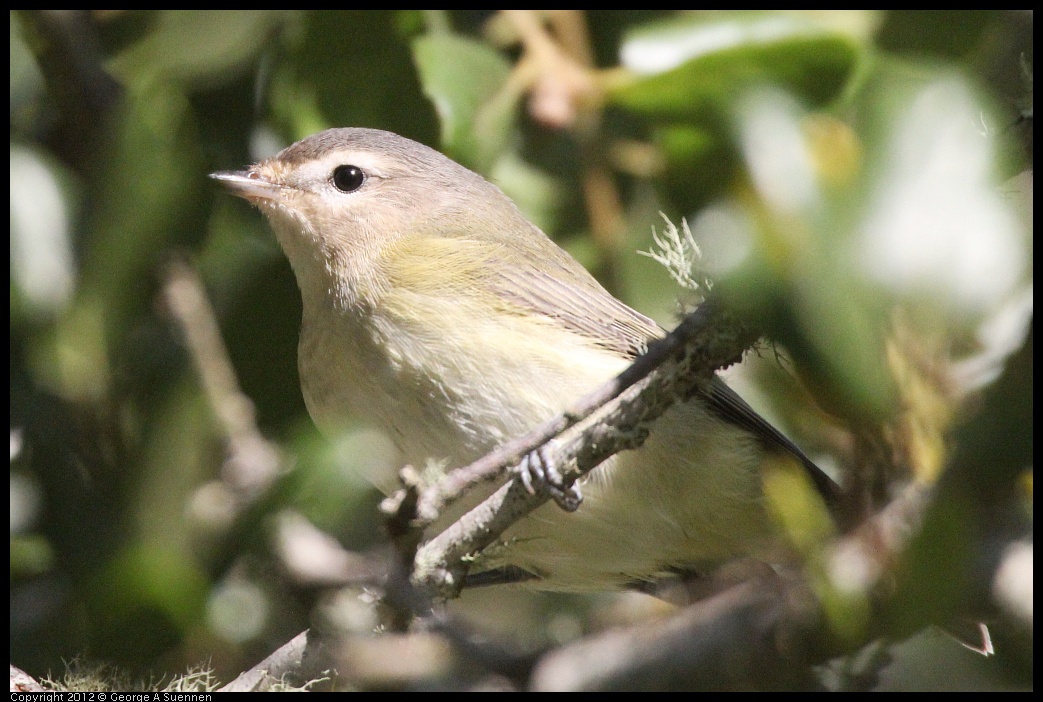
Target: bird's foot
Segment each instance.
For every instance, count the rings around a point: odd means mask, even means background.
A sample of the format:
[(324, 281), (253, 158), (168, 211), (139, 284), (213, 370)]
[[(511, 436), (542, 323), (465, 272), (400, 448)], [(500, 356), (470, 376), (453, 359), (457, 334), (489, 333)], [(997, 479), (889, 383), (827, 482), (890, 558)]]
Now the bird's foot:
[(572, 512), (578, 508), (583, 498), (578, 484), (574, 482), (567, 485), (561, 472), (544, 447), (539, 447), (524, 457), (515, 470), (523, 485), (530, 494), (534, 494), (540, 489), (546, 490), (552, 499), (565, 511)]

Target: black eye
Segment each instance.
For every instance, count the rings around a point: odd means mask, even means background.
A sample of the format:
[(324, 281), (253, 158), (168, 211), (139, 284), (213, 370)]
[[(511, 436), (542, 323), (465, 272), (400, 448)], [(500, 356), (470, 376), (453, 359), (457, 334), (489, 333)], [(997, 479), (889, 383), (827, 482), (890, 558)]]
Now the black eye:
[(332, 181), (335, 187), (342, 192), (349, 193), (354, 191), (361, 187), (365, 179), (365, 174), (359, 167), (351, 165), (342, 165), (335, 168), (332, 175)]

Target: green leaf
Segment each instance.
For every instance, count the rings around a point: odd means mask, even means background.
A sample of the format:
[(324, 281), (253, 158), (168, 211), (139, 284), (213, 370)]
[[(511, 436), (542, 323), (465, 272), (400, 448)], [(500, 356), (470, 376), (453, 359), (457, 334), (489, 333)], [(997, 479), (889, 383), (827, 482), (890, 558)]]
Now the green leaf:
[(730, 107), (736, 98), (757, 85), (774, 84), (792, 92), (806, 105), (819, 105), (829, 102), (841, 93), (857, 66), (862, 53), (860, 45), (852, 36), (793, 15), (733, 15), (711, 20), (688, 17), (644, 27), (630, 34), (624, 41), (621, 51), (621, 63), (638, 77), (611, 90), (609, 98), (615, 103), (654, 118), (693, 121), (702, 121), (719, 115)]
[(143, 39), (115, 58), (110, 67), (113, 72), (127, 80), (155, 77), (156, 73), (175, 80), (202, 81), (243, 66), (252, 61), (289, 16), (286, 12), (266, 11), (190, 11), (164, 10), (157, 14), (153, 28)]
[(513, 124), (518, 94), (505, 90), (510, 69), (508, 61), (493, 49), (481, 43), (453, 35), (437, 34), (419, 38), (412, 43), (414, 58), (424, 92), (432, 102), (440, 118), (442, 147), (453, 158), (483, 173), (487, 173), (505, 148)]
[(693, 211), (705, 206), (711, 199), (720, 195), (734, 184), (737, 165), (739, 160), (728, 134), (721, 128), (716, 129), (709, 125), (695, 125), (683, 122), (662, 124), (654, 130), (654, 139), (666, 160), (667, 165), (660, 177), (661, 185), (677, 205), (684, 210)]

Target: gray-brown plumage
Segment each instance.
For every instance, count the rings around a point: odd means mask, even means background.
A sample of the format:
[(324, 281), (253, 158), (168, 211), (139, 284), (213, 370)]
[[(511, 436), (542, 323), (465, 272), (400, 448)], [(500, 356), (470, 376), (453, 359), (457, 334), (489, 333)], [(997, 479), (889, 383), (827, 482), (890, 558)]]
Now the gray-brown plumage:
[[(234, 192), (256, 204), (267, 216), (296, 274), (304, 304), (299, 359), (302, 388), (309, 412), (322, 430), (335, 436), (354, 415), (383, 429), (398, 445), (406, 461), (421, 466), (431, 457), (453, 467), (465, 464), (550, 417), (621, 370), (663, 330), (612, 296), (581, 266), (540, 231), (492, 184), (432, 149), (391, 133), (367, 129), (333, 129), (305, 139), (244, 172), (214, 174)], [(771, 540), (771, 527), (762, 505), (759, 470), (767, 451), (787, 451), (803, 463), (826, 492), (833, 484), (793, 445), (717, 378), (704, 395), (665, 413), (643, 448), (613, 457), (589, 474), (583, 486), (585, 504), (571, 515), (548, 503), (517, 524), (479, 559), (474, 570), (505, 568), (534, 575), (532, 583), (548, 589), (591, 590), (618, 587), (668, 571), (760, 552)]]

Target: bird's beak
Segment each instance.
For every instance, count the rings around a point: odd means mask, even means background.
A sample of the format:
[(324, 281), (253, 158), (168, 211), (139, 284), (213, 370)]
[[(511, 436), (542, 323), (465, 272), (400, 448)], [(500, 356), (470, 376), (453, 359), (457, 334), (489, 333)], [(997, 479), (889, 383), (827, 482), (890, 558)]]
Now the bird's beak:
[(284, 188), (266, 179), (254, 170), (245, 171), (220, 171), (211, 173), (210, 177), (220, 182), (232, 194), (255, 203), (262, 201), (278, 200)]

